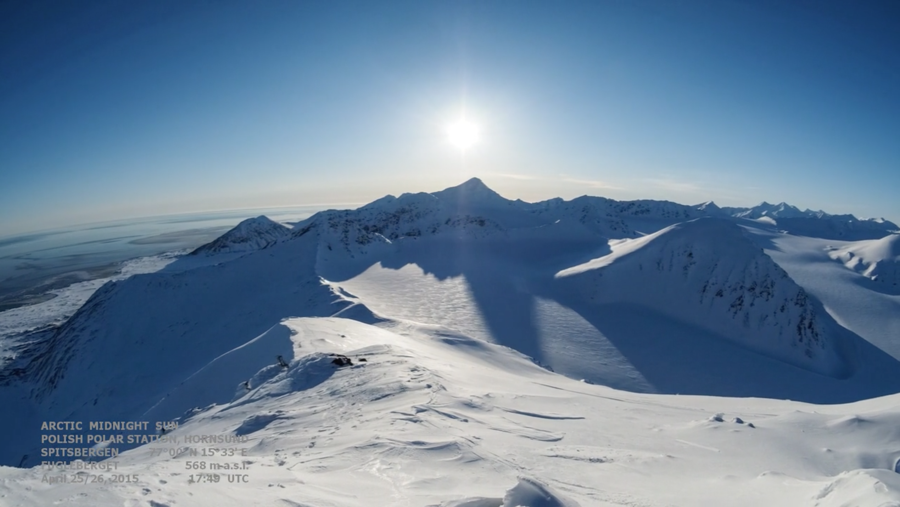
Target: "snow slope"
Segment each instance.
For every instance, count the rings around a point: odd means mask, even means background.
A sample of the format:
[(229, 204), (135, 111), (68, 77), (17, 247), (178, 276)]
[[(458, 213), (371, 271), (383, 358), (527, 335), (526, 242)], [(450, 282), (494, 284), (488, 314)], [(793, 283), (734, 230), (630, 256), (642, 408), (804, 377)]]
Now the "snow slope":
[[(627, 242), (569, 241), (554, 241), (550, 238), (568, 238), (564, 222), (535, 229), (531, 235), (509, 233), (503, 242), (455, 241), (437, 237), (397, 241), (389, 249), (353, 267), (320, 257), (320, 274), (384, 316), (426, 323), (438, 323), (483, 340), (509, 346), (534, 358), (539, 363), (568, 376), (632, 391), (778, 397), (820, 402), (838, 402), (896, 392), (900, 386), (893, 378), (898, 362), (843, 328), (732, 222), (706, 218)], [(620, 259), (603, 268), (596, 264)]]
[[(733, 506), (885, 506), (900, 503), (900, 476), (893, 471), (900, 454), (900, 415), (896, 395), (847, 405), (818, 406), (789, 401), (636, 394), (583, 383), (548, 372), (514, 351), (436, 327), (397, 322), (373, 326), (350, 320), (313, 318), (285, 320), (270, 331), (277, 339), (259, 339), (232, 353), (256, 358), (254, 343), (274, 353), (282, 351), (284, 336), (290, 336), (294, 354), (287, 369), (267, 364), (253, 377), (260, 381), (235, 399), (208, 406), (208, 394), (234, 382), (226, 369), (196, 378), (190, 401), (202, 408), (189, 413), (170, 437), (224, 434), (248, 439), (235, 447), (247, 450), (242, 458), (206, 457), (203, 462), (246, 465), (247, 483), (230, 483), (222, 471), (218, 483), (197, 482), (185, 465), (199, 458), (184, 450), (173, 456), (168, 449), (177, 444), (152, 443), (119, 456), (117, 473), (138, 476), (131, 482), (119, 484), (47, 484), (40, 469), (0, 468), (0, 500), (4, 505), (165, 506), (191, 505), (242, 506), (359, 506), (386, 505), (479, 507), (498, 506), (728, 505)], [(330, 362), (333, 352), (350, 356), (355, 365), (339, 368)]]
[[(78, 312), (35, 350), (18, 387), (22, 403), (35, 407), (35, 418), (94, 418), (115, 420), (138, 417), (158, 401), (158, 396), (218, 356), (244, 343), (248, 337), (260, 334), (286, 316), (332, 316), (352, 303), (322, 282), (315, 272), (316, 240), (311, 240), (282, 243), (220, 263), (195, 264), (195, 257), (184, 257), (155, 273), (136, 275), (126, 280), (107, 283), (92, 296)], [(0, 430), (14, 431), (23, 437), (1, 447), (3, 463), (18, 463), (24, 454), (35, 455), (37, 425), (32, 421), (1, 419)]]
[(816, 299), (822, 302), (827, 312), (841, 325), (895, 358), (900, 358), (900, 295), (892, 294), (881, 285), (862, 276), (831, 257), (835, 251), (845, 248), (856, 250), (868, 242), (845, 242), (775, 233), (764, 228), (747, 227), (754, 241)]
[(626, 302), (658, 309), (664, 313), (716, 333), (758, 352), (824, 375), (843, 377), (850, 373), (852, 358), (846, 357), (838, 326), (814, 305), (804, 290), (791, 280), (785, 271), (751, 242), (739, 226), (727, 220), (709, 218), (682, 223), (643, 238), (618, 244), (609, 255), (558, 272), (557, 278), (564, 282), (562, 293), (597, 305)]
[(893, 234), (877, 240), (861, 241), (841, 247), (832, 249), (829, 253), (830, 257), (843, 263), (847, 268), (859, 273), (873, 282), (872, 287), (891, 294), (900, 295), (900, 234)]
[(119, 273), (109, 278), (96, 279), (72, 284), (67, 287), (50, 291), (53, 297), (46, 301), (32, 305), (23, 306), (0, 312), (0, 371), (8, 361), (16, 359), (17, 355), (15, 351), (21, 339), (29, 339), (24, 335), (43, 329), (52, 328), (61, 325), (74, 314), (101, 286), (110, 281), (123, 280), (137, 274), (158, 271), (175, 260), (175, 256), (170, 254), (157, 255), (125, 261)]

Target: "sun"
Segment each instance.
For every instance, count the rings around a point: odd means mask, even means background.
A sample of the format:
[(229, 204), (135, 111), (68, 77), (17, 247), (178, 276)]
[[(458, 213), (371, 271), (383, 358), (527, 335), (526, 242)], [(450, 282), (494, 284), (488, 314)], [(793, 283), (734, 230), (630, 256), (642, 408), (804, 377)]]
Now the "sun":
[(447, 125), (445, 130), (447, 135), (448, 140), (451, 144), (464, 151), (475, 145), (480, 140), (480, 130), (479, 126), (465, 119), (461, 119)]

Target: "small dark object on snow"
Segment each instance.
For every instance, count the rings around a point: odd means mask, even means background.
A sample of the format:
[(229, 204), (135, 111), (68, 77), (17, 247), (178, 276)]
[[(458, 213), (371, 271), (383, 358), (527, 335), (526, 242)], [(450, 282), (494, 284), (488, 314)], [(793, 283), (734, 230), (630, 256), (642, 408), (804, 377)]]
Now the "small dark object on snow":
[(358, 358), (358, 361), (361, 362), (367, 362), (367, 359), (365, 358)]
[(340, 367), (345, 366), (352, 366), (353, 364), (350, 358), (342, 355), (336, 354), (332, 354), (330, 355), (335, 358), (332, 360), (332, 364), (334, 364)]
[(278, 364), (283, 368), (288, 368), (289, 365), (285, 361), (281, 355), (279, 355), (277, 356)]
[(249, 391), (250, 390), (251, 390), (249, 383), (249, 379), (248, 381), (244, 381), (242, 384), (245, 389)]

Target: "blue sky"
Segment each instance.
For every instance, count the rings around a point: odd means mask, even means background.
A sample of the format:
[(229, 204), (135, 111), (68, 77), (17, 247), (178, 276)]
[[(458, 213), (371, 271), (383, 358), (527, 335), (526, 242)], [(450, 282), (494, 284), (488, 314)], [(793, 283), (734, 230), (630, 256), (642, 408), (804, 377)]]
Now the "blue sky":
[[(900, 220), (900, 10), (897, 2), (657, 1), (529, 2), (525, 1), (259, 2), (59, 2), (5, 2), (0, 12), (0, 236), (82, 222), (215, 209), (368, 202), (388, 193), (438, 190), (477, 175), (506, 197), (532, 200), (593, 194), (620, 199), (653, 198), (692, 204), (712, 199), (723, 206), (787, 201), (800, 207)], [(445, 126), (463, 112), (482, 128), (480, 143), (464, 153), (446, 141)]]

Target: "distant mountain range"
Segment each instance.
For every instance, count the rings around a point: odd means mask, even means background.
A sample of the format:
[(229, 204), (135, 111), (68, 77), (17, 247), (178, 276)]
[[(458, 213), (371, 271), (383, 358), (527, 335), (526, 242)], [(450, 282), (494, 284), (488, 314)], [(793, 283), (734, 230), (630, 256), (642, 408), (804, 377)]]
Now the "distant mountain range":
[(892, 232), (897, 232), (900, 227), (893, 223), (882, 218), (860, 219), (852, 215), (833, 215), (823, 211), (803, 210), (786, 203), (772, 204), (765, 202), (751, 208), (719, 207), (710, 201), (695, 207), (714, 215), (726, 216), (754, 220), (768, 221), (780, 229), (791, 234), (831, 239), (851, 240), (878, 239)]

